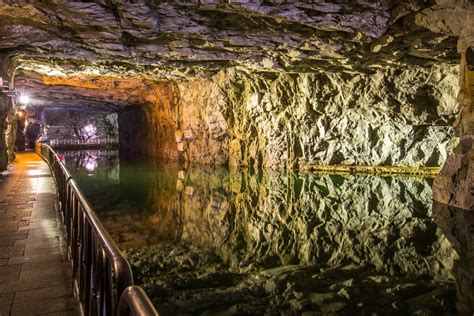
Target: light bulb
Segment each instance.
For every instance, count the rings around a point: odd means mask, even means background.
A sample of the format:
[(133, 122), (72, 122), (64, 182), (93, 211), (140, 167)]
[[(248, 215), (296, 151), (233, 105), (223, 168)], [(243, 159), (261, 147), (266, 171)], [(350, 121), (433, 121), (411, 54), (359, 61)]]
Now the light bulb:
[(30, 101), (30, 97), (26, 95), (21, 95), (19, 98), (19, 102), (22, 104), (27, 105)]

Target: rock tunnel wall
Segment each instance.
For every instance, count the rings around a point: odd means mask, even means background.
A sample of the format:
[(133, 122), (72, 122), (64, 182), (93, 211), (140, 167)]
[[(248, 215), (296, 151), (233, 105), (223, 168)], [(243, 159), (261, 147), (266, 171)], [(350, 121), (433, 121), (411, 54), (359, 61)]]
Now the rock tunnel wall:
[[(451, 126), (458, 111), (456, 98), (458, 89), (458, 66), (434, 66), (430, 67), (412, 67), (401, 69), (381, 70), (371, 74), (325, 73), (300, 74), (282, 73), (250, 73), (237, 68), (222, 71), (210, 79), (194, 79), (158, 85), (144, 96), (146, 106), (125, 111), (119, 116), (121, 146), (130, 151), (158, 157), (174, 159), (180, 158), (198, 163), (275, 168), (293, 168), (311, 164), (322, 165), (346, 164), (354, 165), (441, 166), (456, 143)], [(142, 111), (142, 114), (130, 115), (131, 111)]]
[[(77, 110), (56, 109), (52, 110), (44, 110), (45, 126), (45, 134), (48, 139), (78, 139), (82, 140), (95, 139), (101, 139), (118, 137), (118, 125), (117, 114), (104, 112), (86, 112)], [(85, 129), (86, 126), (90, 126), (90, 130)]]
[(9, 162), (14, 159), (14, 152), (13, 154), (15, 140), (16, 126), (12, 122), (17, 120), (12, 119), (11, 106), (11, 102), (9, 98), (0, 95), (0, 119), (2, 123), (0, 127), (0, 170), (2, 171), (6, 169)]
[[(460, 76), (459, 75), (460, 88), (459, 101), (460, 113), (454, 125), (456, 132), (460, 139), (459, 143), (447, 160), (440, 173), (435, 180), (433, 187), (434, 199), (439, 202), (464, 209), (470, 210), (474, 210), (474, 50), (474, 23), (467, 23), (464, 28), (458, 44), (458, 50), (461, 55)], [(467, 21), (474, 21), (474, 6), (472, 6)]]
[[(14, 111), (12, 108), (12, 100), (4, 94), (0, 93), (0, 121), (2, 122), (0, 126), (0, 171), (6, 170), (8, 163), (14, 160), (15, 156), (14, 151), (15, 150), (16, 132), (17, 128), (16, 123), (16, 116)], [(0, 54), (0, 77), (7, 82), (9, 78), (8, 73), (8, 59), (4, 55)], [(2, 83), (6, 85), (6, 82)]]

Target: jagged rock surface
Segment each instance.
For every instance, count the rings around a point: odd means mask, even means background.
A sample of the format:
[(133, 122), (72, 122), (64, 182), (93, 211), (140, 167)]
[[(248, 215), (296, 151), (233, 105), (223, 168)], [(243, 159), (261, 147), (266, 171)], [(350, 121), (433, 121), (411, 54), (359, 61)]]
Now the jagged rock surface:
[[(460, 94), (459, 96), (460, 110), (455, 126), (456, 131), (461, 141), (450, 156), (433, 185), (434, 199), (439, 202), (468, 210), (474, 210), (474, 51), (468, 56), (467, 51), (469, 47), (474, 50), (474, 23), (468, 23), (464, 26), (462, 35), (459, 41), (459, 49), (462, 54), (460, 72)], [(474, 6), (469, 13), (468, 21), (474, 21)]]
[(230, 5), (220, 1), (140, 1), (131, 3), (119, 1), (57, 2), (34, 4), (27, 1), (0, 2), (1, 33), (0, 48), (12, 50), (17, 49), (17, 60), (23, 69), (41, 73), (65, 73), (73, 75), (81, 72), (98, 75), (125, 74), (142, 76), (146, 74), (171, 78), (212, 71), (225, 67), (238, 65), (253, 69), (265, 69), (291, 71), (316, 71), (322, 68), (355, 71), (386, 66), (420, 64), (457, 61), (455, 48), (469, 1), (444, 1), (437, 4), (418, 1), (340, 1), (336, 3), (296, 1), (285, 3), (278, 1), (233, 1)]
[[(64, 110), (60, 109), (50, 110), (45, 109), (43, 114), (45, 126), (42, 133), (45, 140), (57, 139), (62, 140), (80, 140), (103, 139), (118, 138), (118, 129), (117, 114), (105, 112), (88, 112), (76, 110)], [(86, 125), (90, 127), (90, 130), (85, 130)]]
[[(401, 70), (378, 71), (370, 75), (329, 73), (301, 74), (278, 74), (248, 73), (240, 69), (233, 69), (222, 72), (210, 79), (183, 80), (173, 84), (156, 84), (145, 90), (140, 102), (147, 103), (147, 107), (137, 108), (119, 113), (122, 148), (152, 156), (175, 159), (182, 157), (186, 160), (208, 164), (229, 164), (233, 166), (244, 166), (278, 168), (296, 168), (303, 165), (318, 164), (421, 166), (441, 166), (456, 143), (451, 126), (457, 112), (457, 68), (444, 66), (427, 68), (417, 67)], [(177, 143), (175, 135), (176, 130), (191, 133), (189, 138), (181, 137)], [(136, 132), (132, 126), (147, 126), (142, 131)]]
[[(3, 1), (0, 5), (0, 16), (4, 22), (0, 28), (0, 47), (12, 57), (8, 69), (18, 88), (30, 92), (35, 105), (55, 106), (60, 105), (117, 110), (130, 105), (151, 105), (141, 114), (128, 113), (134, 118), (142, 120), (149, 129), (137, 132), (150, 142), (139, 146), (137, 151), (177, 159), (179, 154), (173, 141), (175, 129), (187, 129), (190, 124), (196, 136), (194, 143), (184, 147), (185, 159), (198, 162), (264, 166), (275, 168), (292, 168), (304, 164), (377, 164), (420, 166), (434, 166), (442, 164), (453, 145), (448, 125), (455, 113), (453, 81), (449, 74), (459, 58), (455, 50), (457, 38), (463, 34), (463, 21), (469, 18), (469, 1), (443, 1), (436, 3), (413, 1), (348, 1), (308, 3), (304, 2), (238, 1), (231, 4), (213, 1), (60, 2), (33, 4), (20, 1), (13, 3)], [(214, 89), (215, 73), (231, 66), (249, 74), (238, 77), (229, 76), (223, 95)], [(158, 89), (153, 82), (158, 79), (174, 81)], [(107, 88), (98, 89), (91, 83), (108, 81)], [(189, 98), (194, 98), (205, 108), (198, 110)], [(198, 115), (199, 119), (186, 118), (187, 111)], [(355, 135), (364, 135), (363, 141), (353, 139)], [(437, 69), (432, 79), (428, 69)], [(164, 152), (156, 153), (157, 144)], [(180, 114), (174, 107), (184, 108)]]

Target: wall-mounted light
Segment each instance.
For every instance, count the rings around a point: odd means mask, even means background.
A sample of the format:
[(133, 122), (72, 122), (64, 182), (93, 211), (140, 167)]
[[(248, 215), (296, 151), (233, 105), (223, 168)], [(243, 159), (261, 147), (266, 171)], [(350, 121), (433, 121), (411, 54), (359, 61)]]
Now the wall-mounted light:
[(19, 103), (20, 103), (24, 105), (28, 105), (30, 102), (30, 97), (26, 95), (20, 95), (18, 99)]
[(24, 112), (26, 111), (21, 110), (17, 110), (16, 113), (17, 118), (22, 119), (24, 118), (26, 113)]

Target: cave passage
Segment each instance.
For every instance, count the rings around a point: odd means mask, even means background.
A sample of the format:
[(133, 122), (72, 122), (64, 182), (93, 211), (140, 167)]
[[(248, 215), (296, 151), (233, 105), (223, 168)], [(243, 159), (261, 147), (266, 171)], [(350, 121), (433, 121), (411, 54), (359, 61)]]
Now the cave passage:
[[(356, 314), (473, 315), (474, 309), (474, 2), (467, 0), (411, 1), (392, 0), (284, 1), (280, 0), (90, 1), (0, 1), (0, 290), (0, 314), (66, 313), (107, 314), (94, 303), (107, 302), (115, 313), (123, 292), (122, 308), (148, 306), (148, 314), (178, 315), (337, 315)], [(70, 274), (70, 259), (80, 252), (84, 265), (92, 262), (86, 254), (111, 255), (124, 265), (103, 264), (114, 271), (89, 275), (100, 263), (85, 271), (74, 267)], [(86, 249), (87, 241), (110, 237), (93, 224), (90, 239), (87, 223), (75, 232), (63, 234), (63, 228), (95, 218), (94, 211), (113, 240), (108, 251)], [(111, 276), (112, 286), (91, 285), (90, 290), (75, 291), (79, 283), (105, 280)], [(70, 236), (86, 237), (82, 242), (70, 242)], [(127, 293), (142, 303), (127, 303)], [(77, 186), (95, 210), (90, 211)], [(127, 260), (133, 270), (133, 279), (129, 274)]]

